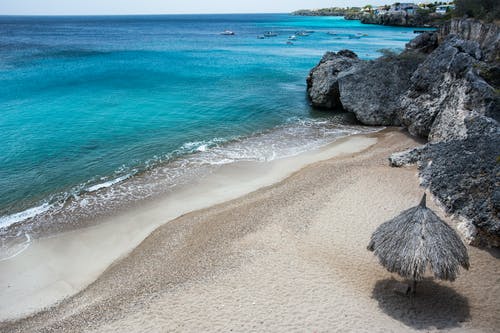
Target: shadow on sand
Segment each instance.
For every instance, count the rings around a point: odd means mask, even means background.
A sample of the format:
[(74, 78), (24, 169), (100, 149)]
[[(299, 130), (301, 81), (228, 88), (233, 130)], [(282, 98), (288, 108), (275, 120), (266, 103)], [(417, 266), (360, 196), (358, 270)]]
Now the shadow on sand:
[(414, 297), (406, 296), (394, 292), (394, 289), (400, 282), (394, 279), (386, 279), (377, 282), (372, 292), (372, 298), (377, 300), (379, 306), (383, 312), (406, 325), (416, 329), (430, 329), (435, 328), (440, 329), (458, 327), (470, 318), (469, 304), (467, 299), (449, 287), (437, 284), (431, 280), (427, 280), (420, 282), (417, 286), (417, 292)]

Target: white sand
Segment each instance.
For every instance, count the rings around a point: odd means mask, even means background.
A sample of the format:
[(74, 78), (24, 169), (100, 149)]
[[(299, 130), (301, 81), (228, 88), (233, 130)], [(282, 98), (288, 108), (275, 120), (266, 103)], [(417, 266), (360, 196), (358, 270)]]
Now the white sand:
[[(20, 321), (0, 324), (1, 332), (300, 332), (410, 332), (414, 331), (497, 332), (500, 325), (500, 293), (498, 253), (469, 248), (471, 269), (461, 275), (455, 283), (425, 281), (420, 284), (417, 297), (412, 299), (394, 293), (395, 280), (377, 262), (376, 258), (366, 248), (370, 235), (379, 224), (419, 202), (423, 191), (418, 185), (416, 168), (392, 169), (387, 164), (388, 153), (417, 145), (414, 141), (398, 131), (387, 131), (378, 135), (379, 142), (362, 153), (350, 154), (310, 165), (279, 183), (225, 203), (185, 215), (158, 228), (125, 258), (114, 264), (86, 289), (49, 310)], [(429, 206), (439, 213), (439, 208), (429, 201)]]
[(278, 182), (308, 164), (343, 154), (360, 151), (375, 143), (376, 138), (364, 136), (353, 136), (338, 141), (324, 148), (292, 157), (265, 163), (254, 162), (239, 163), (222, 167), (215, 173), (197, 183), (180, 189), (172, 194), (102, 221), (93, 227), (57, 235), (53, 237), (35, 240), (28, 249), (14, 258), (0, 262), (0, 321), (30, 314), (78, 292), (96, 279), (111, 263), (127, 254), (149, 235), (158, 226), (183, 214), (236, 198), (262, 187)]

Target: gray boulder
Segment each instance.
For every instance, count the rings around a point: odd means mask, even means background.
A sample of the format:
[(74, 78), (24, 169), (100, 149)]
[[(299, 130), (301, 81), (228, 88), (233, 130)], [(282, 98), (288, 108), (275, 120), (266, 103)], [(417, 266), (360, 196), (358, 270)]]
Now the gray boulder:
[(423, 53), (430, 53), (436, 49), (439, 45), (438, 40), (438, 34), (435, 32), (425, 32), (420, 34), (408, 43), (406, 44), (406, 48), (416, 50)]
[(411, 134), (427, 138), (432, 142), (461, 139), (466, 138), (466, 127), (463, 120), (473, 113), (492, 117), (496, 112), (495, 94), (494, 90), (478, 73), (477, 69), (482, 57), (482, 53), (478, 43), (474, 41), (468, 41), (460, 39), (455, 36), (450, 36), (433, 52), (426, 59), (411, 76), (411, 84), (407, 92), (401, 96), (399, 117), (403, 125), (407, 127)]
[(415, 164), (419, 162), (421, 158), (422, 153), (426, 146), (412, 148), (402, 152), (393, 153), (389, 158), (390, 165), (393, 167), (401, 167)]
[(346, 111), (353, 112), (358, 120), (362, 123), (368, 125), (400, 125), (400, 121), (398, 117), (398, 111), (400, 108), (400, 96), (409, 88), (411, 75), (416, 70), (418, 65), (425, 58), (421, 53), (408, 51), (400, 55), (391, 55), (385, 56), (373, 61), (365, 61), (338, 76), (340, 92), (340, 100), (343, 107)]
[(342, 50), (337, 53), (333, 52), (327, 52), (323, 57), (318, 65), (311, 70), (307, 80), (307, 93), (312, 105), (316, 107), (333, 109), (342, 107), (340, 102), (338, 77), (341, 72), (344, 72), (360, 62), (357, 56), (354, 52), (347, 50)]
[(392, 155), (389, 160), (393, 166), (402, 166), (417, 163), (419, 167), (421, 182), (440, 202), (448, 212), (457, 215), (460, 219), (459, 229), (465, 237), (471, 244), (485, 246), (500, 246), (500, 181), (500, 128), (498, 122), (488, 117), (480, 116), (469, 116), (464, 119), (467, 135), (464, 139), (444, 141), (434, 143)]

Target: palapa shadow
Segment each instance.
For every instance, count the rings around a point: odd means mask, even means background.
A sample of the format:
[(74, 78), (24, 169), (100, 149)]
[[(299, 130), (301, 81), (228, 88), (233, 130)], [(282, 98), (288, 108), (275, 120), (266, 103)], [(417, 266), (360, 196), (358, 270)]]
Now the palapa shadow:
[(418, 288), (418, 293), (414, 296), (405, 296), (397, 293), (393, 290), (400, 282), (394, 279), (385, 279), (377, 282), (372, 292), (372, 298), (377, 300), (379, 306), (383, 312), (406, 325), (416, 329), (430, 329), (434, 328), (439, 329), (460, 327), (462, 323), (470, 319), (470, 309), (468, 299), (461, 295), (451, 288), (438, 284), (431, 280), (425, 280), (419, 283)]

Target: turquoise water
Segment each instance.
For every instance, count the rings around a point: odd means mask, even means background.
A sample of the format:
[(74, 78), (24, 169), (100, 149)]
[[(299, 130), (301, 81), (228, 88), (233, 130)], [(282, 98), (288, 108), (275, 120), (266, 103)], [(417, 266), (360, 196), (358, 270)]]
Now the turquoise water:
[[(311, 110), (305, 95), (305, 77), (325, 51), (350, 48), (366, 59), (379, 57), (377, 50), (385, 48), (401, 49), (413, 36), (413, 29), (367, 25), (332, 17), (296, 17), (282, 14), (262, 15), (202, 15), (91, 17), (0, 17), (0, 184), (0, 229), (22, 222), (31, 228), (42, 223), (70, 223), (73, 218), (90, 218), (126, 202), (142, 200), (165, 192), (195, 177), (202, 177), (219, 165), (242, 160), (267, 160), (290, 155), (330, 142), (339, 136), (359, 132), (362, 128), (350, 125), (343, 118)], [(311, 31), (309, 36), (298, 37), (291, 46), (286, 44), (288, 37), (299, 30)], [(266, 30), (278, 33), (277, 37), (258, 39)], [(235, 36), (220, 35), (223, 30), (234, 30)]]

